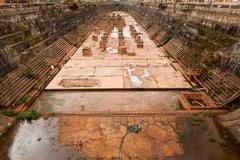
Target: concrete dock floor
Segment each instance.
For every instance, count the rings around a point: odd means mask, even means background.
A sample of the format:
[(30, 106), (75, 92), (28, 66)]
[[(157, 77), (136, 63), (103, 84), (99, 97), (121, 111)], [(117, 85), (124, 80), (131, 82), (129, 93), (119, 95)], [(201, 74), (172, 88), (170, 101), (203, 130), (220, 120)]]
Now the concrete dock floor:
[[(92, 33), (70, 59), (62, 68), (61, 70), (46, 88), (47, 90), (56, 89), (111, 89), (134, 88), (189, 88), (191, 87), (183, 77), (181, 73), (172, 66), (170, 61), (150, 39), (144, 29), (139, 26), (135, 20), (130, 15), (123, 12), (117, 12), (125, 19), (126, 25), (123, 29), (123, 35), (128, 52), (130, 50), (137, 54), (134, 56), (122, 55), (118, 54), (118, 31), (116, 27), (112, 30), (107, 43), (107, 50), (103, 52), (100, 51), (99, 41), (93, 41), (92, 36), (97, 34)], [(144, 43), (144, 48), (137, 48), (137, 45), (134, 39), (130, 34), (129, 25), (133, 25), (139, 32)], [(86, 47), (91, 48), (92, 56), (88, 57), (83, 57), (82, 49)], [(78, 85), (73, 86), (69, 85), (62, 85), (64, 81), (78, 82)], [(104, 34), (104, 30), (100, 32), (99, 39)]]
[(104, 91), (100, 92), (96, 90), (97, 91), (92, 91), (88, 92), (84, 91), (66, 91), (62, 92), (58, 91), (47, 91), (43, 94), (33, 103), (32, 107), (42, 112), (60, 112), (85, 113), (120, 112), (118, 113), (139, 112), (143, 113), (154, 112), (158, 112), (164, 110), (175, 110), (181, 108), (178, 99), (178, 91)]

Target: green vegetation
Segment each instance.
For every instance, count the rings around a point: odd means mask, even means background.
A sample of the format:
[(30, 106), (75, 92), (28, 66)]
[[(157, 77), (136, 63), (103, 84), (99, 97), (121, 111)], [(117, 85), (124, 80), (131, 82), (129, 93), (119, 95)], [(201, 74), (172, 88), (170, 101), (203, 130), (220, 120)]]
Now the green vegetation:
[(195, 114), (193, 117), (194, 120), (197, 121), (204, 121), (204, 117), (202, 113), (197, 113), (199, 114)]
[(38, 116), (39, 118), (41, 114), (34, 109), (30, 112), (21, 112), (17, 115), (17, 119), (22, 120), (26, 119), (27, 120), (34, 120), (38, 118)]
[(224, 134), (223, 137), (224, 139), (228, 139), (228, 135), (226, 134)]
[(189, 54), (187, 54), (186, 59), (186, 63), (188, 67), (194, 68), (198, 68), (200, 67), (199, 63), (200, 65), (201, 57), (201, 53), (203, 52), (204, 48), (205, 47), (198, 46), (196, 48), (195, 46), (193, 50), (192, 48), (189, 52)]
[(41, 80), (41, 79), (39, 80), (38, 80), (36, 84), (35, 84), (33, 88), (36, 89), (40, 89), (41, 85), (45, 82)]
[(217, 46), (221, 46), (231, 37), (227, 34), (223, 33), (224, 32), (213, 30), (215, 31), (208, 31), (210, 32), (209, 41), (217, 45)]
[(27, 94), (19, 100), (15, 105), (18, 105), (16, 106), (26, 103), (28, 99), (29, 99), (31, 95), (29, 94)]
[(229, 46), (234, 43), (234, 40), (230, 39), (230, 35), (229, 35), (225, 33), (220, 29), (216, 29), (206, 28), (204, 32), (204, 36), (208, 38), (208, 41), (206, 41), (206, 48), (213, 48), (211, 49), (216, 50), (220, 47), (225, 47)]
[(182, 130), (178, 129), (176, 129), (175, 132), (176, 132), (178, 136), (182, 138), (183, 137), (183, 133)]
[(50, 5), (46, 7), (46, 11), (52, 11), (56, 8), (55, 7), (54, 5)]
[(164, 43), (167, 43), (174, 35), (170, 33), (165, 36), (165, 40), (166, 42)]
[(51, 116), (55, 116), (56, 114), (57, 113), (53, 112), (49, 115)]
[(13, 116), (17, 116), (18, 114), (18, 112), (15, 112), (11, 110), (6, 109), (2, 111), (2, 115), (10, 117)]
[[(218, 67), (221, 65), (220, 59), (214, 56), (215, 51), (219, 50), (219, 48), (226, 47), (227, 47), (235, 43), (236, 42), (229, 37), (231, 36), (225, 33), (220, 30), (213, 30), (209, 28), (208, 28), (204, 30), (204, 34), (203, 34), (207, 39), (206, 41), (202, 41), (196, 40), (197, 41), (197, 45), (194, 44), (194, 45), (190, 47), (192, 52), (185, 57), (185, 62), (187, 66), (188, 67), (202, 69), (202, 67), (201, 63), (205, 64), (210, 69)], [(182, 24), (180, 23), (179, 23), (180, 25)]]
[(216, 117), (216, 114), (213, 112), (211, 111), (207, 113), (207, 116), (212, 118)]
[(21, 75), (27, 77), (32, 77), (34, 75), (32, 71), (30, 70), (26, 70), (22, 72)]
[(208, 48), (205, 52), (206, 54), (202, 57), (204, 57), (203, 60), (204, 64), (210, 68), (215, 68), (219, 66), (220, 66), (220, 61), (218, 59), (214, 58), (214, 48)]
[(193, 67), (197, 65), (198, 59), (197, 57), (190, 55), (188, 56), (187, 57), (186, 62), (189, 67)]
[(32, 111), (28, 112), (15, 112), (11, 110), (3, 110), (2, 113), (3, 115), (8, 116), (16, 116), (17, 119), (22, 120), (26, 120), (24, 119), (29, 120), (34, 120), (38, 118), (38, 116), (39, 118), (41, 114), (34, 109)]
[(170, 125), (172, 124), (168, 122), (168, 123), (170, 126), (181, 139), (183, 136), (184, 135), (182, 130), (174, 127), (175, 126)]
[(31, 34), (27, 33), (25, 33), (24, 41), (26, 42), (31, 40), (32, 37)]
[(221, 139), (217, 141), (219, 142), (218, 143), (221, 147), (221, 148), (225, 150), (226, 149), (226, 145), (227, 145), (225, 140)]
[(37, 75), (35, 75), (32, 70), (29, 69), (24, 71), (21, 73), (21, 76), (29, 78), (34, 79), (39, 76)]
[(206, 130), (207, 128), (204, 124), (200, 124), (199, 126), (202, 130)]
[(44, 78), (48, 79), (49, 78), (51, 74), (49, 70), (44, 76)]
[(205, 119), (204, 114), (200, 113), (196, 114), (195, 115), (186, 121), (192, 126), (198, 126), (200, 129), (205, 130), (208, 128), (204, 125), (203, 121), (204, 123)]
[(207, 138), (209, 139), (208, 140), (211, 142), (216, 142), (216, 138), (211, 136)]
[(192, 119), (188, 119), (187, 121), (190, 125), (195, 126), (199, 126), (200, 124), (200, 123), (195, 121), (191, 118)]
[(147, 26), (146, 27), (147, 29), (151, 28), (154, 24), (153, 22), (148, 22)]
[(166, 42), (164, 43), (167, 43), (170, 39), (176, 35), (180, 28), (184, 25), (185, 21), (186, 20), (182, 20), (177, 23), (176, 24), (171, 32), (170, 32), (165, 36), (165, 40)]
[(204, 32), (204, 36), (208, 39), (207, 40), (199, 43), (199, 44), (203, 49), (203, 51), (201, 55), (201, 62), (211, 69), (211, 68), (215, 68), (220, 66), (220, 59), (218, 59), (215, 57), (214, 56), (214, 52), (218, 50), (223, 47), (228, 47), (236, 42), (232, 38), (231, 40), (230, 35), (229, 35), (221, 31), (221, 30), (206, 28)]

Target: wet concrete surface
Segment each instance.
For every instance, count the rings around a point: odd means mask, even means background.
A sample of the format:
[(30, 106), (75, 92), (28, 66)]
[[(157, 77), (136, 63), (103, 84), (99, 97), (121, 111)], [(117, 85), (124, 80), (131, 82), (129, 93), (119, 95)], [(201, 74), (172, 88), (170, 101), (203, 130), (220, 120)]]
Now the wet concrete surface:
[(181, 117), (177, 119), (176, 127), (181, 131), (182, 131), (183, 135), (181, 139), (182, 143), (184, 147), (184, 154), (179, 157), (184, 160), (221, 160), (240, 160), (240, 144), (229, 134), (227, 130), (217, 125), (213, 118), (206, 118), (202, 121), (200, 120), (196, 120), (192, 117)]
[(152, 112), (164, 110), (174, 110), (179, 109), (178, 91), (63, 91), (45, 91), (33, 104), (30, 109), (35, 108), (40, 111), (45, 112), (97, 112)]
[[(127, 131), (126, 126), (130, 126), (141, 122), (141, 129), (136, 133), (130, 133), (126, 136), (122, 146), (122, 155), (123, 159), (152, 159), (167, 160), (171, 159), (186, 160), (239, 160), (240, 156), (240, 150), (239, 145), (232, 141), (230, 135), (226, 133), (224, 129), (217, 127), (212, 118), (205, 118), (200, 125), (193, 125), (188, 122), (194, 117), (154, 116), (128, 116), (124, 117), (112, 116), (107, 117), (85, 116), (65, 116), (46, 118), (41, 118), (32, 122), (22, 121), (11, 130), (11, 132), (0, 138), (1, 145), (0, 148), (0, 159), (23, 160), (64, 160), (95, 159), (107, 159), (118, 158), (120, 152), (119, 148), (121, 139)], [(219, 144), (218, 140), (226, 140), (226, 145), (224, 149)], [(209, 137), (215, 138), (215, 142), (210, 141)], [(201, 127), (201, 125), (206, 127)]]
[(4, 134), (8, 129), (15, 121), (15, 118), (11, 117), (4, 116), (0, 114), (0, 136)]
[[(41, 118), (32, 122), (24, 121), (21, 122), (15, 126), (15, 130), (12, 130), (13, 135), (10, 134), (7, 141), (13, 141), (9, 145), (8, 151), (8, 155), (2, 153), (1, 158), (5, 159), (18, 160), (62, 160), (73, 159), (79, 157), (75, 148), (67, 146), (63, 147), (59, 147), (58, 137), (59, 127), (58, 122), (58, 118)], [(7, 146), (1, 146), (2, 148)]]

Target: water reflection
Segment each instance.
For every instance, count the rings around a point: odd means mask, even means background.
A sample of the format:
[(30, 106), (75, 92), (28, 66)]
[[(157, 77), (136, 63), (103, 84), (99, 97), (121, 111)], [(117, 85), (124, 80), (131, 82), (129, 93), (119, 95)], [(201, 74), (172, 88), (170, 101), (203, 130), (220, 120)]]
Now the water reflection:
[(78, 157), (77, 152), (77, 150), (71, 147), (60, 147), (58, 143), (58, 132), (59, 128), (58, 123), (58, 118), (43, 118), (36, 120), (31, 122), (31, 123), (26, 121), (22, 122), (19, 127), (14, 138), (12, 146), (9, 152), (9, 156), (11, 160), (48, 160), (52, 159), (65, 160), (69, 158), (74, 158)]

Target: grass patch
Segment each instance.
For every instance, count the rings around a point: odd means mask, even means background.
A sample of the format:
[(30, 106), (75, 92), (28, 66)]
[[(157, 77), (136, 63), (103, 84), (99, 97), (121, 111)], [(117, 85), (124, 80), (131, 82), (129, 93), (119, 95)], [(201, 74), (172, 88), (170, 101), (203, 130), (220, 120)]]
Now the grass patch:
[(207, 116), (212, 118), (216, 117), (216, 114), (213, 112), (211, 111), (207, 113)]
[(192, 126), (199, 126), (200, 124), (200, 122), (196, 121), (195, 120), (191, 118), (192, 119), (188, 119), (187, 122)]
[(21, 73), (22, 76), (31, 77), (34, 75), (32, 71), (30, 70), (26, 70)]
[(44, 80), (43, 82), (40, 78), (40, 80), (38, 80), (36, 84), (35, 84), (33, 88), (36, 89), (40, 89), (40, 88), (44, 82)]
[(16, 106), (26, 103), (29, 98), (30, 98), (30, 94), (27, 94), (19, 100), (15, 105), (18, 105)]
[(202, 121), (200, 122), (204, 121), (204, 117), (202, 113), (197, 113), (199, 114), (195, 114), (193, 117), (194, 121)]
[(199, 58), (191, 55), (188, 55), (186, 61), (186, 62), (189, 67), (193, 67), (197, 65), (199, 60)]
[(13, 112), (15, 111), (5, 109), (5, 110), (2, 111), (2, 115), (10, 117), (13, 116), (17, 116), (18, 114), (18, 112)]
[(34, 120), (40, 117), (41, 114), (34, 109), (30, 112), (20, 112), (16, 117), (17, 119), (22, 120), (26, 119), (27, 120)]
[(206, 127), (208, 126), (204, 125), (205, 118), (204, 114), (200, 113), (199, 113), (197, 114), (196, 114), (192, 117), (188, 119), (187, 120), (188, 123), (192, 126), (198, 126), (200, 129), (205, 130), (208, 128)]
[(57, 113), (53, 112), (49, 115), (52, 116), (56, 116), (56, 114)]
[(223, 137), (224, 139), (228, 139), (228, 135), (226, 134), (224, 134)]
[(230, 37), (230, 36), (220, 31), (211, 31), (210, 34), (209, 41), (216, 44), (218, 46), (219, 46), (223, 45), (225, 41), (227, 41)]
[(212, 136), (211, 136), (207, 138), (209, 139), (208, 140), (211, 142), (216, 142), (216, 138)]
[(203, 124), (201, 123), (199, 127), (203, 130), (206, 130), (208, 128)]
[(225, 150), (226, 148), (226, 141), (222, 139), (218, 140), (218, 143), (221, 148)]
[(176, 129), (175, 132), (176, 132), (178, 136), (182, 138), (183, 136), (183, 131), (179, 129)]
[(3, 109), (2, 114), (6, 116), (12, 116), (10, 117), (14, 116), (19, 120), (26, 120), (24, 119), (29, 120), (34, 120), (40, 117), (41, 114), (34, 109), (32, 111), (28, 112), (15, 112), (11, 110), (4, 110)]

